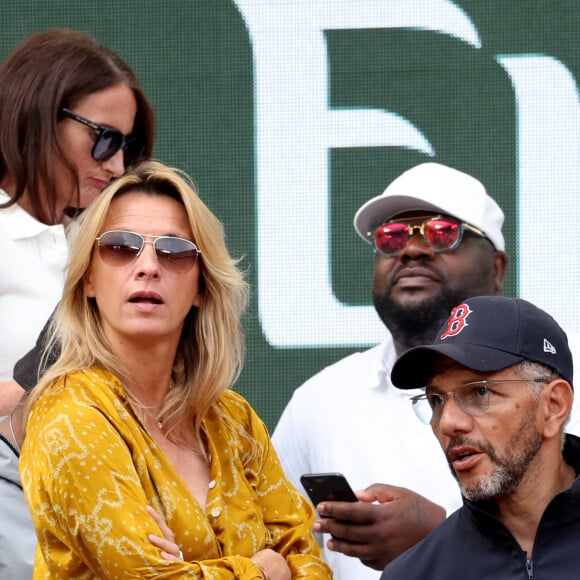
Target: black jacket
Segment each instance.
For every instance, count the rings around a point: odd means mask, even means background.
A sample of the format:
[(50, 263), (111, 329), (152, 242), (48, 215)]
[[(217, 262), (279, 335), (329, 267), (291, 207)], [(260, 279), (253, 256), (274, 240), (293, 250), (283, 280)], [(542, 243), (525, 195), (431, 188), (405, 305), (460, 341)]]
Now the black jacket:
[(464, 506), (455, 512), (426, 538), (388, 565), (381, 576), (381, 580), (573, 580), (580, 579), (580, 476), (580, 438), (567, 434), (564, 449), (564, 459), (575, 469), (577, 476), (571, 487), (557, 494), (548, 505), (542, 516), (534, 543), (532, 561), (527, 561), (526, 555), (506, 527), (486, 511), (486, 502), (471, 502), (464, 499)]

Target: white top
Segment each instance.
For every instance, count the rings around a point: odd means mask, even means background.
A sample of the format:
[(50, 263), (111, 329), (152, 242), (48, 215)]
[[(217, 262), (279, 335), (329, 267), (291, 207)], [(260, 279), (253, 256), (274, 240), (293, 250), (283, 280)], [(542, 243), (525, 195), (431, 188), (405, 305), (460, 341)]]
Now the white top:
[[(8, 380), (12, 378), (14, 364), (33, 347), (39, 334), (62, 295), (68, 252), (64, 225), (47, 225), (39, 222), (17, 204), (8, 208), (0, 209), (0, 380)], [(8, 202), (9, 196), (0, 188), (0, 203)]]

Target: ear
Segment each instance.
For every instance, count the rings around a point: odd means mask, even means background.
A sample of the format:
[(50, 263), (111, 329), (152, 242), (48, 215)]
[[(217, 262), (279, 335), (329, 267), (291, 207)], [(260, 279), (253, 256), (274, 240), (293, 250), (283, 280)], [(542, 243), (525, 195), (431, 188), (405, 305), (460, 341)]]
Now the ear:
[(508, 264), (509, 259), (507, 254), (502, 251), (495, 251), (494, 256), (493, 262), (494, 274), (494, 286), (497, 293), (501, 294), (503, 290), (503, 283), (507, 272)]
[(560, 437), (564, 425), (570, 413), (572, 406), (574, 394), (571, 386), (568, 382), (562, 379), (557, 379), (546, 385), (540, 400), (541, 404), (540, 408), (542, 412), (543, 426), (543, 433), (546, 438), (556, 437)]
[(205, 280), (203, 274), (203, 268), (201, 263), (199, 267), (199, 272), (197, 280), (197, 286), (196, 293), (192, 301), (192, 306), (199, 308), (202, 302), (205, 285)]
[(94, 287), (92, 281), (92, 270), (89, 266), (89, 269), (85, 273), (83, 277), (83, 284), (84, 294), (86, 298), (95, 297), (95, 292)]

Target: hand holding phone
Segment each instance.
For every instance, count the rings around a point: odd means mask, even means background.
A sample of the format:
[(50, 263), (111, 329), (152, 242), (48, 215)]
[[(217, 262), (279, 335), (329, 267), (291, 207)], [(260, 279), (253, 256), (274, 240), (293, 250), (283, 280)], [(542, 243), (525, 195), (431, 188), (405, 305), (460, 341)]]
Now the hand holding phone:
[(303, 486), (314, 506), (318, 505), (321, 501), (339, 501), (354, 502), (358, 501), (357, 497), (346, 479), (341, 473), (311, 473), (309, 474), (303, 474), (300, 479)]

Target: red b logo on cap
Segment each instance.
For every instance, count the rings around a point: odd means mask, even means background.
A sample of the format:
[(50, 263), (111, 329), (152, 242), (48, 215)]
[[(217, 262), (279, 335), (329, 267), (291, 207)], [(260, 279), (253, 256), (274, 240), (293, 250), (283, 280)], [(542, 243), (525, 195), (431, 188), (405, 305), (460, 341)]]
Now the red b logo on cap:
[(447, 325), (446, 329), (440, 337), (441, 340), (451, 336), (455, 336), (461, 332), (468, 324), (466, 320), (469, 315), (472, 312), (467, 304), (460, 304), (452, 309)]

